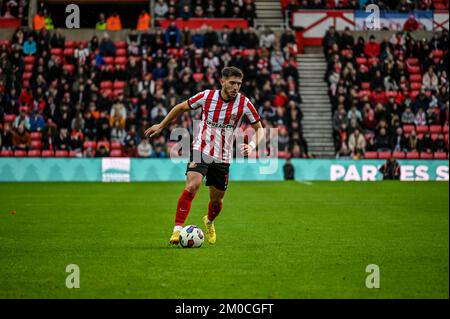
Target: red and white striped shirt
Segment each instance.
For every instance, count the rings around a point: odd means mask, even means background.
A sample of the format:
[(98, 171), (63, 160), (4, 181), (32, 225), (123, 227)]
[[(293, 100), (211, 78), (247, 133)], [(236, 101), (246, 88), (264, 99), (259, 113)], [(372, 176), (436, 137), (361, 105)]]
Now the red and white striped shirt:
[(235, 129), (240, 126), (244, 116), (250, 124), (258, 123), (260, 118), (254, 106), (247, 97), (239, 93), (232, 101), (226, 101), (221, 97), (220, 90), (205, 90), (188, 99), (189, 108), (194, 109), (202, 108), (201, 122), (197, 130), (194, 134), (193, 149), (199, 151), (220, 161), (229, 162), (232, 156), (231, 149), (233, 142), (233, 134)]

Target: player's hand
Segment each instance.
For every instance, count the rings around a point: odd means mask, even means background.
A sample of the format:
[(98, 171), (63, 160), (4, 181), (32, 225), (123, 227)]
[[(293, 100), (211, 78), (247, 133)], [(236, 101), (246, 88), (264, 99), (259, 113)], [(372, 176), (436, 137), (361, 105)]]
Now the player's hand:
[(145, 136), (152, 138), (152, 137), (161, 133), (163, 129), (160, 124), (156, 124), (152, 126), (145, 131)]
[(247, 144), (240, 144), (240, 149), (241, 155), (246, 156), (248, 156), (254, 149), (251, 145)]

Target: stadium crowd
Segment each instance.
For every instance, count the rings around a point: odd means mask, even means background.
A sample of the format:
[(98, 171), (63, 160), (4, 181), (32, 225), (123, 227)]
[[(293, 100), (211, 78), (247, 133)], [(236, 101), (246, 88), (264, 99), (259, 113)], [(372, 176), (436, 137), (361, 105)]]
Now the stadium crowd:
[(439, 10), (448, 9), (449, 5), (449, 0), (366, 0), (361, 6), (361, 1), (357, 0), (282, 0), (282, 6), (284, 10), (292, 12), (301, 9), (340, 9), (363, 10), (370, 4), (377, 4), (381, 11), (389, 11), (403, 13), (407, 13), (416, 10), (433, 10), (437, 9)]
[(337, 157), (350, 156), (354, 158), (369, 157), (376, 157), (376, 152), (389, 154), (394, 151), (398, 157), (410, 157), (433, 158), (433, 152), (440, 158), (446, 158), (448, 151), (449, 92), (448, 71), (448, 31), (437, 33), (429, 40), (424, 39), (416, 40), (408, 32), (398, 32), (380, 42), (373, 35), (366, 41), (362, 36), (355, 40), (349, 30), (338, 32), (331, 26), (323, 40), (323, 47), (328, 64), (326, 79), (329, 85), (329, 93), (333, 108), (333, 132)]
[[(0, 148), (3, 156), (115, 156), (168, 157), (173, 142), (168, 141), (169, 130), (157, 138), (150, 141), (143, 136), (144, 129), (160, 121), (174, 105), (198, 92), (207, 88), (219, 88), (218, 74), (223, 66), (233, 65), (243, 69), (245, 76), (242, 90), (259, 109), (265, 128), (280, 127), (279, 148), (280, 156), (307, 157), (307, 145), (302, 136), (300, 98), (298, 91), (295, 36), (289, 29), (278, 38), (270, 29), (258, 30), (237, 28), (232, 30), (226, 27), (220, 33), (209, 27), (199, 30), (178, 29), (173, 22), (166, 30), (158, 29), (153, 33), (130, 31), (125, 41), (113, 42), (107, 32), (86, 41), (68, 41), (60, 31), (18, 29), (10, 41), (0, 41)], [(192, 135), (192, 120), (201, 116), (197, 113), (186, 114), (170, 127), (181, 126), (187, 128)]]

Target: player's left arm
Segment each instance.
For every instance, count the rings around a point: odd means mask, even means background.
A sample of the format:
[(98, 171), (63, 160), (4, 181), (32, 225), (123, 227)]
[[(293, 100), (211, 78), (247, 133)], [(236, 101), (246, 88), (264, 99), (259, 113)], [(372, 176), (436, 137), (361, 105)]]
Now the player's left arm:
[(251, 125), (255, 132), (251, 140), (248, 144), (241, 144), (241, 146), (240, 150), (242, 155), (247, 156), (259, 145), (264, 137), (264, 129), (260, 120), (257, 122)]

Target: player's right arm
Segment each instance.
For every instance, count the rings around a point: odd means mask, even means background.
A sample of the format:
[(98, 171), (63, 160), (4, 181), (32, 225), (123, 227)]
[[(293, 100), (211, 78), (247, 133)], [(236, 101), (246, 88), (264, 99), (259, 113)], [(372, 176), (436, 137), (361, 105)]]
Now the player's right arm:
[(164, 119), (158, 124), (156, 124), (152, 126), (145, 131), (145, 135), (150, 137), (150, 138), (161, 133), (165, 127), (166, 127), (175, 119), (184, 112), (192, 110), (189, 106), (188, 101), (184, 101), (184, 102), (178, 104), (170, 110), (170, 111)]

